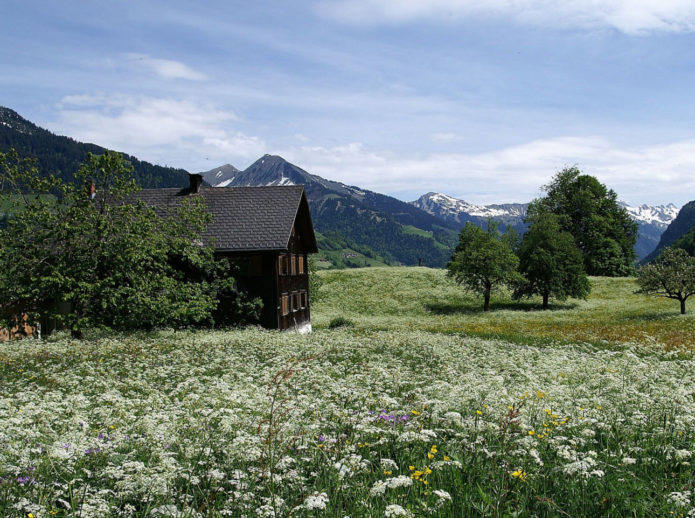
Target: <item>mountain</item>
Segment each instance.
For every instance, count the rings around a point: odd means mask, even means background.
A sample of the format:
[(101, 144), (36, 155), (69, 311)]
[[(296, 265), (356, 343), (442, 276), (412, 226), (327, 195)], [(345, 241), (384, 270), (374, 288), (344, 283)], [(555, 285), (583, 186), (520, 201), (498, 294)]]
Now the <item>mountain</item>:
[(410, 204), (440, 218), (454, 226), (463, 227), (468, 221), (481, 226), (485, 226), (489, 217), (500, 223), (503, 231), (508, 227), (514, 228), (520, 233), (524, 233), (527, 227), (523, 221), (529, 204), (507, 204), (475, 205), (453, 197), (440, 193), (429, 192)]
[[(456, 243), (458, 227), (411, 205), (391, 197), (313, 175), (278, 156), (265, 155), (244, 170), (236, 173), (225, 181), (211, 184), (230, 186), (252, 186), (304, 184), (316, 230), (326, 237), (339, 235), (352, 244), (351, 251), (361, 247), (359, 257), (379, 259), (389, 263), (413, 264), (441, 267), (446, 264)], [(206, 175), (222, 168), (218, 168), (201, 174)]]
[[(644, 262), (649, 262), (658, 256), (662, 249), (675, 244), (679, 240), (688, 234), (695, 228), (695, 201), (691, 201), (682, 207), (678, 213), (677, 217), (672, 221), (661, 235), (658, 245), (644, 260)], [(686, 245), (682, 247), (687, 249)]]
[[(13, 110), (0, 106), (0, 152), (7, 152), (13, 147), (21, 158), (29, 157), (37, 159), (37, 166), (41, 174), (52, 174), (67, 181), (71, 181), (75, 172), (88, 153), (101, 154), (107, 150), (97, 145), (82, 143), (68, 137), (56, 135), (23, 118)], [(175, 187), (187, 185), (187, 172), (182, 169), (177, 169), (150, 164), (128, 155), (123, 156), (133, 166), (135, 177), (141, 187), (145, 188), (168, 187)]]
[(228, 185), (240, 171), (240, 170), (230, 164), (226, 164), (220, 167), (204, 172), (198, 174), (202, 175), (205, 182), (212, 186), (218, 186), (223, 187)]
[(653, 206), (649, 206), (645, 204), (638, 206), (630, 206), (623, 202), (618, 202), (629, 214), (633, 220), (639, 224), (638, 234), (638, 238), (635, 246), (635, 250), (638, 260), (642, 260), (650, 254), (657, 246), (662, 235), (670, 223), (675, 219), (680, 210), (673, 204)]
[[(452, 224), (463, 226), (467, 222), (483, 225), (490, 218), (501, 223), (503, 227), (511, 226), (521, 233), (525, 232), (526, 227), (523, 221), (529, 204), (505, 204), (475, 205), (444, 194), (429, 192), (411, 204)], [(654, 206), (643, 205), (634, 207), (622, 202), (618, 203), (627, 211), (631, 218), (639, 224), (639, 234), (635, 247), (638, 259), (642, 259), (655, 249), (662, 234), (678, 214), (679, 210), (674, 204)]]
[(675, 205), (671, 203), (667, 205), (650, 206), (645, 204), (636, 207), (630, 206), (624, 202), (617, 203), (629, 213), (633, 220), (642, 223), (660, 225), (665, 229), (677, 216), (680, 209)]

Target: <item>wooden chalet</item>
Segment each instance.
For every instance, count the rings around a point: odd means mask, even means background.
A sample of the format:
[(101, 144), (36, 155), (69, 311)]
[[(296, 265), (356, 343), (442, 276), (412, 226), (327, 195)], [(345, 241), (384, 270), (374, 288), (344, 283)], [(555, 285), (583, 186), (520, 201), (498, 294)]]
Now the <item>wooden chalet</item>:
[(307, 255), (318, 251), (305, 189), (302, 185), (253, 187), (204, 187), (202, 175), (190, 174), (190, 187), (183, 189), (169, 188), (141, 190), (136, 197), (149, 205), (169, 210), (188, 197), (199, 196), (204, 199), (207, 209), (214, 217), (202, 238), (204, 242), (214, 242), (217, 254), (235, 260), (242, 268), (236, 281), (238, 289), (263, 300), (261, 323), (265, 328), (306, 332), (311, 330)]

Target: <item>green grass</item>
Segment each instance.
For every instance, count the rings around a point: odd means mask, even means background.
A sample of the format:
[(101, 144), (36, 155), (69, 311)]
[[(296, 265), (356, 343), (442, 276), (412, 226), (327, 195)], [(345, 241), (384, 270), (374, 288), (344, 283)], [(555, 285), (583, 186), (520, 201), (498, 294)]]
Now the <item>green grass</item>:
[(592, 291), (587, 300), (570, 299), (564, 302), (551, 302), (550, 310), (542, 311), (540, 298), (515, 301), (505, 292), (493, 295), (490, 312), (482, 312), (482, 299), (466, 292), (445, 275), (445, 270), (422, 268), (383, 268), (362, 270), (341, 270), (322, 273), (321, 306), (313, 316), (314, 325), (320, 327), (336, 316), (342, 315), (354, 320), (359, 327), (385, 329), (412, 329), (449, 333), (463, 333), (483, 337), (501, 338), (521, 343), (554, 340), (571, 342), (610, 343), (634, 343), (655, 341), (667, 348), (692, 348), (695, 344), (695, 300), (691, 301), (688, 315), (680, 315), (677, 301), (636, 294), (637, 286), (633, 278), (591, 278)]
[(403, 229), (404, 233), (421, 236), (427, 238), (432, 238), (434, 234), (430, 231), (427, 231), (411, 225), (403, 225)]

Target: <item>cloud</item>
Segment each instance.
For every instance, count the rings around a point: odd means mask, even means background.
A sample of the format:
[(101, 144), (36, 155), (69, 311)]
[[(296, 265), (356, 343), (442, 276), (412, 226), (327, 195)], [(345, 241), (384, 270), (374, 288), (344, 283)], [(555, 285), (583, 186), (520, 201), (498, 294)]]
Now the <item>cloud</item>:
[(416, 22), (423, 20), (504, 19), (525, 25), (561, 28), (611, 28), (630, 34), (640, 34), (654, 31), (687, 32), (695, 30), (695, 4), (690, 0), (566, 0), (559, 2), (552, 0), (391, 0), (334, 0), (317, 6), (318, 11), (327, 16), (345, 23), (364, 25), (395, 24)]
[(52, 131), (68, 135), (80, 141), (93, 143), (130, 154), (147, 161), (195, 170), (206, 165), (206, 160), (212, 160), (210, 167), (216, 166), (218, 161), (249, 160), (261, 155), (266, 147), (261, 139), (247, 135), (231, 128), (239, 121), (234, 113), (217, 109), (213, 106), (186, 100), (117, 94), (65, 96), (60, 104), (58, 121), (47, 124)]
[(526, 202), (540, 195), (542, 186), (548, 183), (556, 172), (567, 166), (577, 165), (584, 172), (595, 176), (602, 182), (617, 192), (620, 198), (631, 203), (685, 203), (695, 190), (695, 140), (637, 148), (622, 148), (605, 139), (597, 137), (564, 137), (538, 140), (485, 153), (457, 154), (434, 154), (422, 157), (407, 157), (390, 152), (369, 150), (359, 142), (327, 148), (321, 147), (304, 147), (285, 151), (284, 156), (310, 172), (332, 179), (410, 200), (430, 191), (441, 192), (476, 203)]
[(153, 58), (147, 55), (141, 54), (127, 54), (126, 57), (128, 60), (140, 65), (150, 70), (162, 78), (167, 79), (183, 79), (197, 81), (207, 80), (207, 76), (193, 69), (187, 65), (178, 61)]

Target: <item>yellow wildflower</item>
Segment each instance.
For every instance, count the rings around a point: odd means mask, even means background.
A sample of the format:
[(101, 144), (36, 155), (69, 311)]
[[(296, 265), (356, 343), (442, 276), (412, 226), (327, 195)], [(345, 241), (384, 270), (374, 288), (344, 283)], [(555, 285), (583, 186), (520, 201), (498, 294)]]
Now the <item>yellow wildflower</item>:
[(512, 477), (519, 479), (520, 481), (525, 482), (527, 478), (527, 474), (521, 470), (516, 470), (512, 473)]

